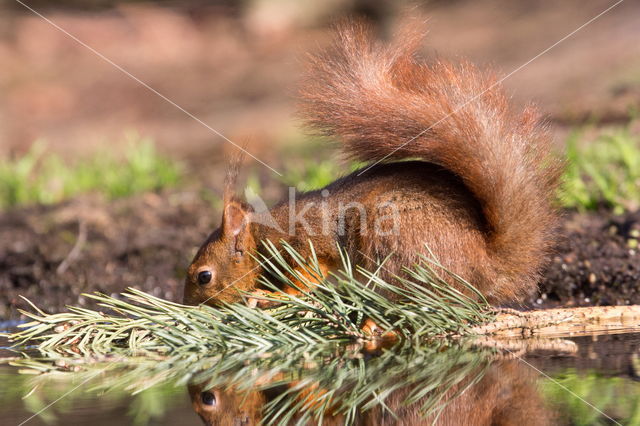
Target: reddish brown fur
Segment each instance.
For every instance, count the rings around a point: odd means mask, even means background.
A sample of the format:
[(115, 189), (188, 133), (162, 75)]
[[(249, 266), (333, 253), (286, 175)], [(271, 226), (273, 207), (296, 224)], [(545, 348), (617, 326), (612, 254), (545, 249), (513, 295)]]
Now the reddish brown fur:
[[(394, 415), (379, 406), (357, 414), (354, 425), (434, 425), (443, 426), (452, 425), (487, 426), (491, 425), (510, 426), (530, 425), (543, 426), (557, 423), (557, 415), (544, 403), (537, 386), (538, 378), (533, 371), (518, 360), (498, 361), (490, 366), (480, 381), (472, 384), (465, 380), (452, 388), (443, 395), (443, 410), (436, 415), (425, 417), (421, 410), (428, 398), (432, 396), (432, 392), (412, 404), (405, 403), (412, 392), (416, 390), (416, 385), (404, 386), (392, 392), (384, 401), (385, 405)], [(207, 426), (230, 426), (244, 421), (248, 425), (261, 425), (264, 405), (288, 389), (284, 386), (279, 392), (275, 390), (269, 394), (265, 391), (255, 390), (242, 392), (232, 388), (209, 390), (215, 393), (217, 405), (213, 407), (205, 406), (201, 400), (202, 386), (189, 386), (189, 391), (194, 409)], [(324, 401), (327, 392), (312, 384), (298, 391), (297, 396), (311, 407)], [(346, 422), (342, 415), (330, 411), (324, 415), (323, 424), (332, 425), (342, 425)], [(288, 387), (293, 388), (299, 386), (299, 382), (293, 382)], [(455, 395), (463, 389), (463, 394)], [(341, 398), (338, 392), (335, 398)], [(425, 382), (421, 386), (429, 385)]]
[[(358, 171), (325, 187), (331, 195), (325, 199), (319, 191), (297, 194), (297, 211), (311, 205), (305, 217), (312, 228), (296, 227), (295, 235), (288, 235), (289, 204), (286, 200), (269, 211), (285, 232), (261, 225), (252, 212), (236, 200), (226, 199), (222, 228), (210, 237), (191, 264), (185, 290), (185, 302), (192, 303), (239, 300), (237, 289), (255, 289), (255, 277), (262, 271), (245, 256), (235, 257), (239, 245), (243, 254), (259, 249), (260, 240), (285, 240), (306, 255), (310, 239), (322, 263), (329, 268), (341, 264), (336, 243), (345, 248), (353, 262), (371, 268), (379, 260), (394, 254), (386, 264), (386, 279), (417, 261), (427, 245), (446, 267), (471, 282), (494, 303), (518, 300), (533, 290), (554, 238), (556, 212), (551, 204), (560, 169), (549, 157), (550, 139), (533, 107), (520, 112), (511, 109), (494, 76), (467, 63), (455, 64), (438, 61), (428, 64), (417, 60), (414, 55), (423, 35), (419, 32), (408, 33), (407, 37), (386, 47), (373, 41), (369, 28), (360, 24), (343, 25), (332, 48), (311, 58), (309, 76), (303, 89), (301, 115), (312, 128), (340, 139), (348, 156), (370, 163), (386, 159), (360, 175)], [(381, 205), (386, 201), (395, 203), (400, 213), (398, 233), (381, 237), (369, 231), (375, 222), (388, 213)], [(340, 206), (356, 200), (366, 208), (366, 219), (355, 209), (347, 210), (345, 236), (338, 235)], [(217, 280), (205, 286), (198, 286), (195, 275), (204, 267), (213, 270)], [(328, 216), (328, 232), (320, 233), (323, 214)], [(414, 157), (421, 161), (396, 162)], [(230, 223), (238, 227), (227, 231)]]

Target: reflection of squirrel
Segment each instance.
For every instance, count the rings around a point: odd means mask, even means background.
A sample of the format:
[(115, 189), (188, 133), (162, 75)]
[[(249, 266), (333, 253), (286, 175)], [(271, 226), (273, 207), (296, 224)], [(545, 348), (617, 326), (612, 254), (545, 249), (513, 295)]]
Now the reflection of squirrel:
[(406, 31), (406, 37), (385, 47), (372, 40), (371, 33), (363, 24), (342, 26), (332, 47), (311, 59), (307, 84), (303, 87), (301, 115), (312, 128), (341, 140), (350, 158), (373, 164), (336, 181), (321, 190), (296, 195), (294, 210), (290, 199), (282, 202), (268, 211), (277, 226), (268, 226), (249, 207), (226, 192), (222, 224), (202, 246), (189, 269), (184, 298), (186, 303), (193, 303), (240, 300), (240, 291), (256, 291), (256, 278), (262, 271), (251, 253), (261, 249), (260, 241), (286, 241), (307, 257), (310, 239), (325, 273), (341, 265), (337, 244), (345, 250), (352, 262), (373, 270), (377, 261), (392, 255), (385, 265), (384, 278), (402, 273), (402, 267), (414, 264), (426, 253), (425, 244), (445, 267), (473, 284), (494, 304), (518, 300), (534, 289), (552, 241), (556, 216), (552, 203), (559, 168), (550, 157), (550, 137), (539, 124), (539, 117), (532, 107), (520, 112), (511, 110), (493, 75), (479, 70), (467, 63), (418, 62), (414, 55), (423, 33)]
[[(433, 390), (420, 399), (408, 405), (407, 400), (417, 385), (400, 386), (384, 398), (384, 410), (380, 404), (366, 411), (358, 411), (352, 422), (356, 425), (478, 425), (543, 425), (558, 424), (557, 414), (545, 402), (539, 393), (537, 378), (533, 370), (527, 368), (518, 360), (496, 362), (490, 366), (481, 380), (470, 383), (464, 380), (445, 392), (439, 404), (443, 409), (428, 417), (424, 417), (423, 406), (439, 389)], [(200, 417), (205, 425), (220, 426), (241, 424), (246, 425), (262, 425), (263, 407), (286, 392), (291, 394), (292, 389), (286, 386), (264, 390), (254, 390), (240, 391), (232, 387), (208, 389), (201, 385), (190, 385), (188, 389), (194, 410)], [(309, 384), (310, 389), (304, 388), (291, 395), (300, 395), (303, 403), (300, 414), (315, 403), (322, 404), (327, 396)], [(345, 425), (344, 416), (328, 409), (323, 418), (323, 425)], [(295, 388), (299, 383), (289, 385)]]

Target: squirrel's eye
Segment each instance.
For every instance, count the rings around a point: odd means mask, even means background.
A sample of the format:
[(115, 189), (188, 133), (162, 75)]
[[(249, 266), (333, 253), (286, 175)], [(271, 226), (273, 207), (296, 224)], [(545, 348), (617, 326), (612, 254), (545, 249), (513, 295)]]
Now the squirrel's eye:
[(209, 406), (215, 406), (217, 402), (216, 398), (214, 393), (210, 391), (206, 391), (201, 393), (201, 400), (204, 405)]
[(206, 270), (198, 273), (198, 277), (197, 275), (199, 285), (203, 285), (208, 284), (211, 280), (212, 279), (212, 275), (211, 271)]

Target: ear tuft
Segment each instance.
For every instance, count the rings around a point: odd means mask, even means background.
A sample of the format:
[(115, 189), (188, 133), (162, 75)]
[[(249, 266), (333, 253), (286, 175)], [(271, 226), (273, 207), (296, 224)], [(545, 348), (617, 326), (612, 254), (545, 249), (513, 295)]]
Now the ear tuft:
[(249, 218), (249, 210), (241, 203), (233, 200), (226, 203), (223, 214), (223, 235), (229, 237), (235, 237), (244, 229), (248, 226)]

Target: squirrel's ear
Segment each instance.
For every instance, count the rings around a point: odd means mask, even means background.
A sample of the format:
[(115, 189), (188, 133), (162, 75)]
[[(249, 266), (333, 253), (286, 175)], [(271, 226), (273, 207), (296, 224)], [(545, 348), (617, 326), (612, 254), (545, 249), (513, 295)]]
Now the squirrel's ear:
[(224, 207), (222, 223), (223, 235), (229, 238), (238, 236), (248, 225), (249, 221), (249, 211), (240, 203), (236, 201), (227, 202)]

